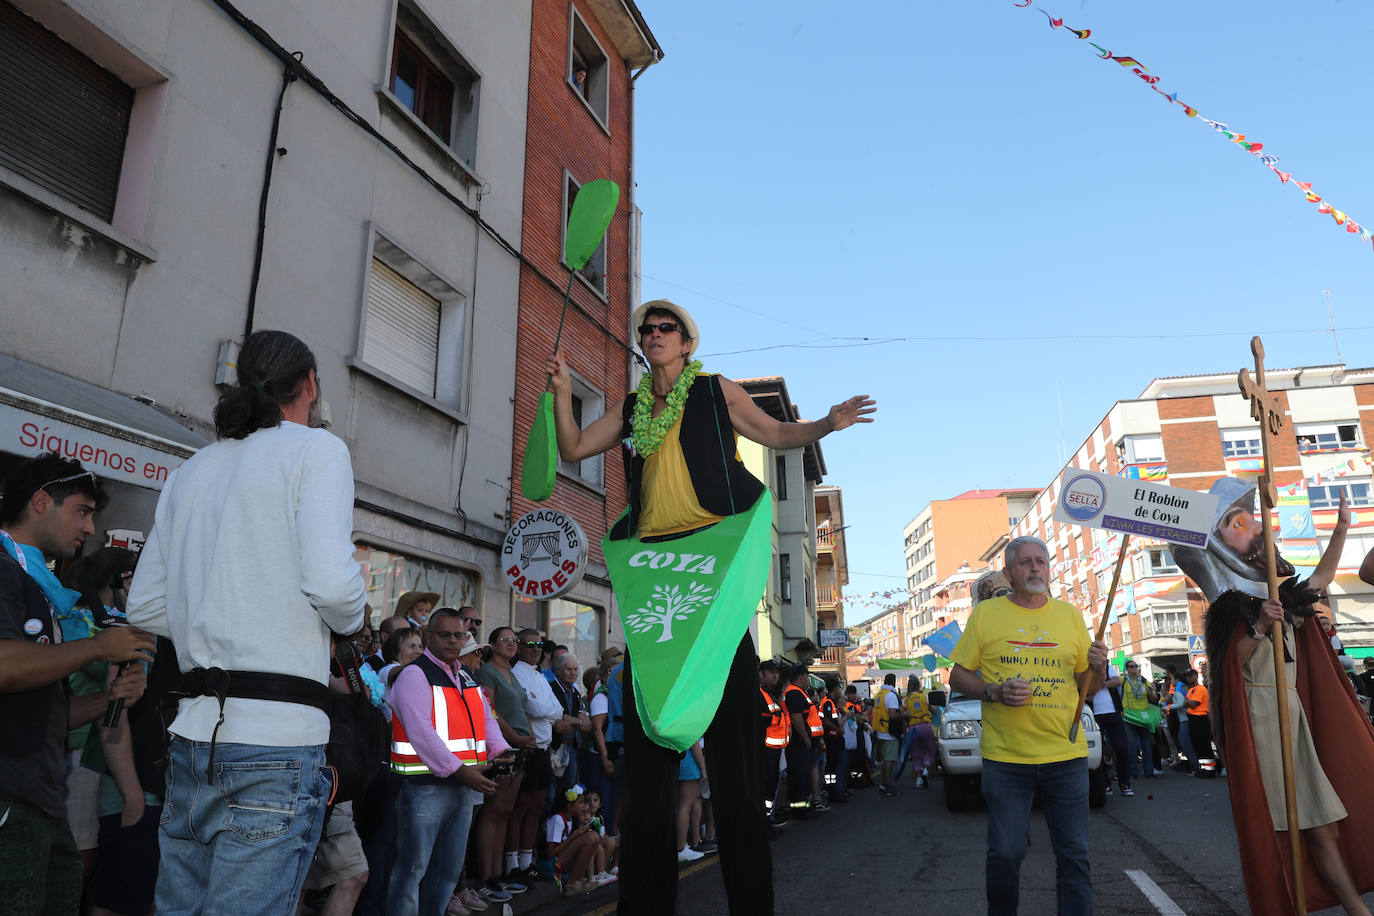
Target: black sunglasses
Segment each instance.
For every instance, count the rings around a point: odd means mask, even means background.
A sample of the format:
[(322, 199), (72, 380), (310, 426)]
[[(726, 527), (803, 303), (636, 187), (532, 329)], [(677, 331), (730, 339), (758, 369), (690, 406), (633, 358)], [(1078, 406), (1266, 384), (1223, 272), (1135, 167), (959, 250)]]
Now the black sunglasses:
[(520, 643), (520, 645), (530, 648), (542, 648), (543, 644), (543, 641), (525, 641)]
[(650, 322), (639, 326), (638, 330), (641, 337), (648, 336), (656, 329), (663, 334), (667, 334), (679, 331), (681, 326), (679, 323), (671, 321), (665, 321), (654, 324)]
[(71, 482), (85, 478), (90, 478), (93, 485), (97, 483), (97, 479), (91, 471), (82, 471), (84, 472), (48, 481), (40, 485), (36, 490), (45, 490), (47, 487)]

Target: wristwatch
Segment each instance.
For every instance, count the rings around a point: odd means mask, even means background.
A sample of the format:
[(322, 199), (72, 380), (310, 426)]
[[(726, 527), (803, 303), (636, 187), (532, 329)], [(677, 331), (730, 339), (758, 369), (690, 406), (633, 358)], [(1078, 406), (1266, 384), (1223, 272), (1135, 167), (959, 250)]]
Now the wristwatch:
[(992, 692), (992, 684), (985, 684), (983, 694), (983, 701), (991, 703), (996, 701)]

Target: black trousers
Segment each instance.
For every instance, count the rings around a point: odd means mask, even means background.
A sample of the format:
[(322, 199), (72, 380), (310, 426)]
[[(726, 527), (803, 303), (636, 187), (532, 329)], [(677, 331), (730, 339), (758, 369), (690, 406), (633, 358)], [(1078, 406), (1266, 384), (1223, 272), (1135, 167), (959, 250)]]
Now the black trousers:
[(1212, 733), (1209, 716), (1189, 714), (1187, 717), (1191, 740), (1198, 759), (1211, 759), (1217, 757), (1212, 740)]
[(1125, 726), (1120, 713), (1095, 714), (1095, 718), (1101, 732), (1112, 749), (1112, 765), (1116, 772), (1118, 782), (1121, 787), (1129, 787), (1131, 782)]
[(780, 777), (780, 762), (783, 748), (772, 748), (764, 746), (760, 758), (761, 763), (760, 786), (761, 798), (766, 802), (771, 803), (775, 801), (777, 797)]
[[(720, 866), (731, 916), (771, 916), (773, 911), (772, 863), (759, 779), (763, 741), (763, 701), (758, 689), (758, 660), (751, 637), (746, 633), (735, 655), (715, 717), (705, 733), (705, 755), (720, 853)], [(645, 734), (633, 699), (632, 657), (627, 659), (624, 675), (624, 740), (625, 779), (622, 805), (618, 915), (623, 916), (671, 916), (675, 913), (678, 879), (676, 831), (679, 755), (652, 742)]]
[[(811, 760), (813, 752), (811, 747), (806, 746), (794, 732), (785, 752), (788, 767), (787, 780), (789, 804), (799, 806), (809, 799), (811, 792)], [(812, 737), (812, 742), (819, 741), (818, 737)]]

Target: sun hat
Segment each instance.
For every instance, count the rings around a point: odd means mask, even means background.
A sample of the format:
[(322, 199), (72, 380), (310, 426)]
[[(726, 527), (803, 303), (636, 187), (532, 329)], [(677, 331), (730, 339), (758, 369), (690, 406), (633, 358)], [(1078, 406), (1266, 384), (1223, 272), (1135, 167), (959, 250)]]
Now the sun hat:
[(646, 314), (650, 311), (664, 311), (673, 314), (684, 327), (691, 339), (688, 354), (689, 358), (694, 354), (700, 343), (700, 336), (697, 326), (689, 312), (681, 306), (667, 299), (657, 299), (643, 303), (633, 313), (631, 324), (636, 341), (640, 340), (637, 329), (643, 324)]
[(437, 606), (443, 598), (439, 593), (414, 590), (402, 594), (397, 602), (394, 614), (396, 616), (408, 616), (411, 608), (416, 602), (425, 601)]

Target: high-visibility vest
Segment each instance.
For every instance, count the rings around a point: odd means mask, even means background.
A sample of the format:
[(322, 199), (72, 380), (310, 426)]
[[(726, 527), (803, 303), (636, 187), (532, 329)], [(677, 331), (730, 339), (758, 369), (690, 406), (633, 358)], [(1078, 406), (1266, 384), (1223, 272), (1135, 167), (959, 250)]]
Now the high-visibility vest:
[(857, 715), (862, 715), (863, 711), (862, 706), (856, 702), (846, 701), (845, 706), (846, 711), (851, 712)]
[(784, 692), (784, 697), (789, 693), (795, 691), (807, 702), (807, 722), (811, 736), (819, 736), (823, 734), (823, 730), (818, 711), (815, 705), (805, 691), (792, 683)]
[(829, 696), (823, 696), (819, 705), (819, 715), (824, 726), (828, 721), (832, 728), (837, 729), (840, 727), (840, 718), (837, 705)]
[(1209, 697), (1207, 688), (1203, 684), (1200, 684), (1188, 689), (1186, 696), (1187, 700), (1194, 700), (1199, 701), (1199, 706), (1186, 709), (1187, 714), (1191, 716), (1207, 716), (1209, 712)]
[(891, 710), (886, 706), (885, 695), (889, 693), (896, 695), (896, 691), (892, 688), (885, 686), (879, 690), (874, 702), (873, 727), (876, 732), (888, 735)]
[[(412, 663), (423, 671), (432, 691), (430, 725), (451, 752), (465, 765), (484, 764), (487, 759), (484, 697), (481, 688), (463, 668), (459, 669), (460, 686), (455, 686), (449, 675), (426, 656), (422, 655)], [(393, 711), (390, 765), (393, 772), (409, 777), (425, 777), (434, 775), (417, 754), (410, 740), (399, 712)]]
[(914, 690), (909, 693), (904, 702), (904, 706), (909, 715), (909, 720), (912, 725), (931, 722), (931, 713), (925, 693)]
[(788, 744), (790, 736), (790, 727), (782, 706), (764, 688), (760, 687), (770, 719), (765, 729), (765, 747), (776, 749), (785, 748)]

